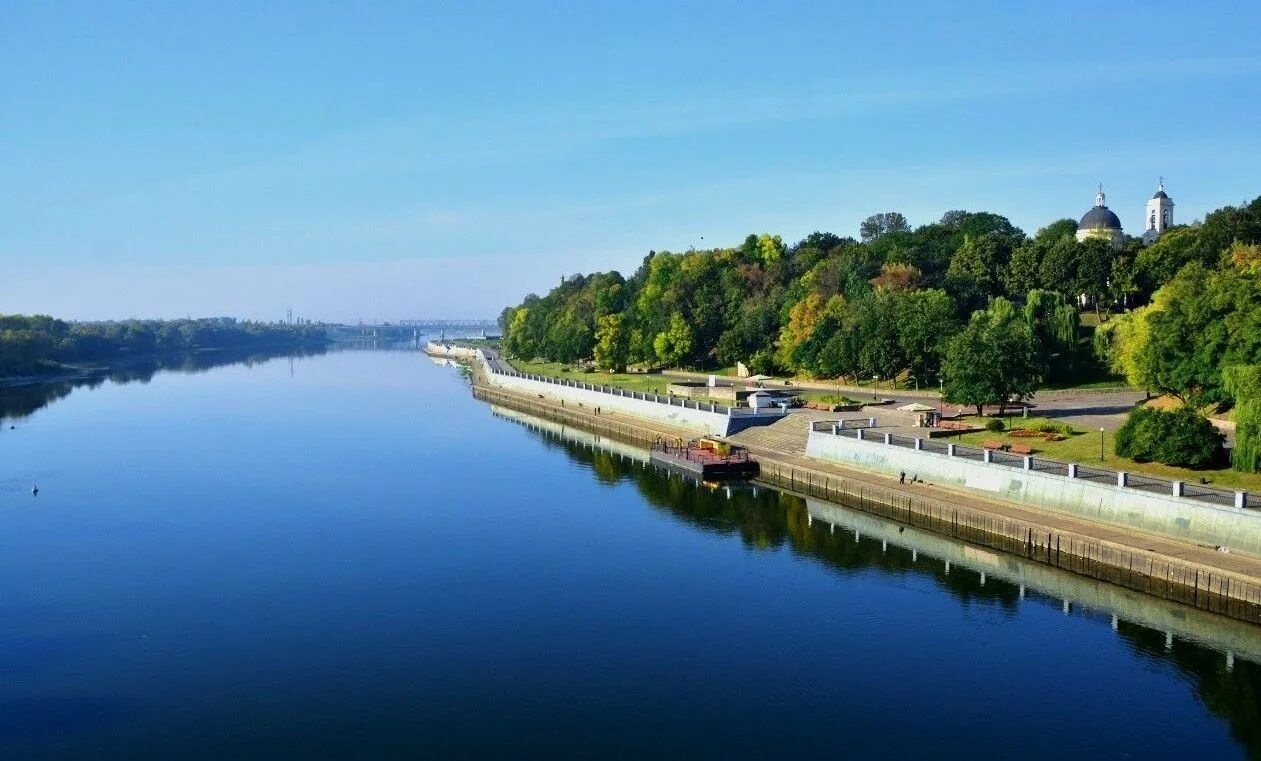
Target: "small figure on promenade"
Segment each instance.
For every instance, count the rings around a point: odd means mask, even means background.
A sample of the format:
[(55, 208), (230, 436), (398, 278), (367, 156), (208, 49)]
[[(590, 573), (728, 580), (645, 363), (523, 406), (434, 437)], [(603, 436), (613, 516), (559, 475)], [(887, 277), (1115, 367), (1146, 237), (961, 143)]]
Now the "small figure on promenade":
[(900, 485), (905, 483), (906, 474), (903, 470), (902, 472), (900, 472), (899, 481)]

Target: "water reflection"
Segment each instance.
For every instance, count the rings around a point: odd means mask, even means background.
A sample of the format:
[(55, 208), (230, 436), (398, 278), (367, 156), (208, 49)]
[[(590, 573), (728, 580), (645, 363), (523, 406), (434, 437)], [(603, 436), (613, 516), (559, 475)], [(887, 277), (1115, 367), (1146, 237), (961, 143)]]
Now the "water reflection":
[(643, 452), (629, 445), (497, 406), (494, 413), (532, 429), (546, 447), (562, 452), (605, 484), (632, 483), (649, 504), (671, 518), (707, 532), (739, 537), (745, 546), (760, 550), (784, 548), (818, 561), (839, 574), (878, 573), (929, 579), (964, 605), (984, 604), (1017, 616), (1022, 605), (1045, 605), (1110, 626), (1134, 652), (1182, 671), (1208, 709), (1227, 721), (1234, 736), (1253, 756), (1261, 759), (1261, 630), (1249, 624), (1086, 578), (1015, 556), (995, 552), (837, 505), (754, 485), (712, 488), (649, 464)]
[(18, 386), (0, 387), (0, 421), (22, 419), (47, 406), (68, 396), (77, 389), (96, 389), (107, 382), (118, 384), (147, 383), (160, 372), (174, 372), (186, 374), (200, 373), (228, 365), (254, 366), (281, 358), (301, 358), (325, 353), (331, 349), (322, 345), (297, 349), (288, 348), (274, 351), (253, 349), (206, 351), (188, 354), (147, 358), (134, 361), (122, 366), (101, 368), (78, 377)]

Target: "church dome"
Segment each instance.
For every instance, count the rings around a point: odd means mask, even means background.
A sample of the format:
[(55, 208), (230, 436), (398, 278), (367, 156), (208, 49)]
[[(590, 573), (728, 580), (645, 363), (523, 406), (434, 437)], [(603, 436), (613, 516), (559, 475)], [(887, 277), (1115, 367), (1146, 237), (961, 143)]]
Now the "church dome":
[(1123, 228), (1117, 215), (1106, 207), (1105, 196), (1101, 186), (1097, 195), (1095, 206), (1082, 217), (1078, 225), (1078, 231), (1106, 230), (1111, 231), (1119, 231)]
[(1169, 197), (1162, 188), (1153, 196), (1153, 200), (1158, 199), (1168, 199)]
[(1095, 206), (1086, 213), (1081, 219), (1078, 226), (1078, 230), (1121, 230), (1122, 226), (1119, 217), (1105, 206)]

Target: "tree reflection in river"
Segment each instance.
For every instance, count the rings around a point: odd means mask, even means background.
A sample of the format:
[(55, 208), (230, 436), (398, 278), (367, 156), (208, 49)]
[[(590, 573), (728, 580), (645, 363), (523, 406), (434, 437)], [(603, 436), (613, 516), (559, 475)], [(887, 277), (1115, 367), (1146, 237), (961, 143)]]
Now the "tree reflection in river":
[(287, 348), (273, 351), (257, 350), (216, 350), (166, 356), (156, 356), (113, 367), (104, 367), (81, 377), (15, 386), (0, 387), (0, 421), (22, 419), (50, 404), (66, 397), (77, 389), (94, 389), (108, 381), (115, 384), (148, 383), (158, 372), (174, 372), (189, 374), (205, 372), (221, 366), (236, 364), (251, 366), (286, 357), (296, 358), (322, 354), (330, 350), (322, 345), (297, 349)]

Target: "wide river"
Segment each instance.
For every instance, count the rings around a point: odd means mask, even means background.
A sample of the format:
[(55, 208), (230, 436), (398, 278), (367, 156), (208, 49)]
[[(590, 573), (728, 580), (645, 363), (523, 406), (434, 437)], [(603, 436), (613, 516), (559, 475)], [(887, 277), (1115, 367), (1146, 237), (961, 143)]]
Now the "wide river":
[(904, 757), (1057, 759), (1261, 757), (1261, 639), (1247, 626), (1127, 592), (1109, 609), (1081, 601), (1114, 593), (1102, 585), (768, 488), (709, 489), (657, 472), (632, 449), (494, 409), (472, 398), (463, 375), (412, 351), (337, 351), (313, 356), (159, 373), (146, 380), (76, 389), (0, 429), (0, 756), (7, 758), (370, 758), (416, 756)]

